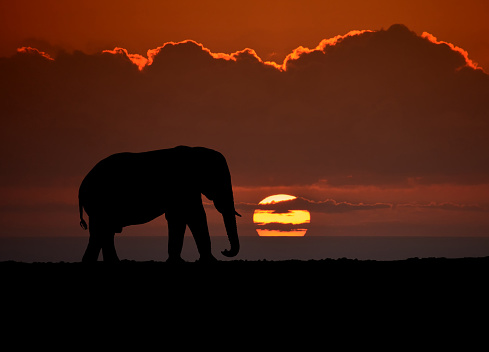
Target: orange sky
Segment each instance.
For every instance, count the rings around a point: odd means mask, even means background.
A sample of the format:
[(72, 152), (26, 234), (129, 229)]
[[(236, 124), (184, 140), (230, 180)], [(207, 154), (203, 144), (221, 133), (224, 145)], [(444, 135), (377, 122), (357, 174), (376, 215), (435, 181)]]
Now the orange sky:
[[(0, 235), (85, 235), (78, 227), (76, 204), (77, 188), (83, 177), (98, 160), (112, 153), (166, 148), (181, 144), (206, 146), (220, 150), (228, 159), (234, 182), (237, 209), (244, 214), (238, 225), (244, 235), (256, 235), (252, 217), (258, 202), (269, 195), (283, 193), (299, 196), (299, 204), (312, 213), (307, 235), (378, 235), (489, 236), (489, 102), (489, 45), (486, 1), (438, 1), (357, 1), (330, 3), (325, 1), (227, 2), (95, 1), (18, 1), (0, 4), (0, 55), (2, 127), (0, 155), (3, 171), (0, 177)], [(124, 231), (128, 233), (160, 234), (165, 222), (160, 219), (154, 223)], [(223, 225), (212, 207), (207, 208), (212, 233), (223, 234)], [(139, 72), (129, 59), (145, 62), (148, 50), (160, 48), (152, 53), (153, 63)], [(281, 65), (288, 54), (290, 58), (281, 69), (265, 63), (269, 60)], [(368, 30), (348, 36), (351, 30)], [(35, 49), (15, 50), (26, 45)]]
[(484, 0), (470, 0), (462, 2), (453, 0), (409, 0), (403, 1), (373, 0), (332, 1), (314, 0), (247, 1), (243, 3), (218, 0), (206, 1), (121, 1), (104, 1), (96, 0), (74, 1), (50, 0), (45, 1), (26, 0), (2, 1), (0, 5), (0, 56), (10, 56), (18, 46), (42, 46), (47, 51), (59, 49), (76, 50), (92, 53), (119, 46), (127, 49), (133, 53), (145, 54), (148, 49), (156, 48), (166, 42), (190, 39), (203, 43), (214, 52), (234, 52), (248, 47), (253, 49), (265, 60), (280, 61), (297, 46), (313, 47), (322, 40), (356, 29), (376, 30), (386, 28), (395, 23), (403, 23), (419, 34), (425, 31), (433, 34), (440, 40), (449, 41), (467, 50), (473, 59), (483, 67), (489, 67), (489, 24), (486, 17), (489, 12), (489, 3)]

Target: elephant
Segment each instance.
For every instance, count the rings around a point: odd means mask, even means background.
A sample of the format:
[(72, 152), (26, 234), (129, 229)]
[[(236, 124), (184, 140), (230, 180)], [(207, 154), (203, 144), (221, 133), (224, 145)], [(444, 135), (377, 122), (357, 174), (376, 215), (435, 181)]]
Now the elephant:
[[(135, 153), (125, 152), (111, 155), (97, 163), (82, 181), (79, 190), (80, 225), (84, 230), (89, 229), (89, 242), (81, 262), (96, 262), (101, 250), (104, 262), (119, 262), (114, 243), (115, 233), (121, 233), (123, 228), (127, 226), (146, 223), (164, 214), (168, 223), (168, 262), (182, 262), (181, 254), (186, 227), (188, 226), (196, 243), (200, 257), (199, 261), (217, 261), (211, 251), (211, 244), (206, 215), (202, 200), (202, 194), (213, 202), (214, 206), (222, 215), (231, 248), (221, 252), (225, 257), (233, 257), (238, 254), (240, 247), (237, 228), (236, 216), (241, 216), (235, 209), (230, 172), (225, 158), (220, 152), (202, 147), (179, 146), (174, 148)], [(83, 208), (89, 218), (89, 227), (83, 218)]]

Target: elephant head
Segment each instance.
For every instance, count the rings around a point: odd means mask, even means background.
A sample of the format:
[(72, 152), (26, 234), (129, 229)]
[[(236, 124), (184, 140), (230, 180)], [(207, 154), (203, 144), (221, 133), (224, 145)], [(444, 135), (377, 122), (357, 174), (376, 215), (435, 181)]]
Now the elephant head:
[(233, 257), (238, 254), (240, 247), (237, 229), (236, 216), (242, 216), (235, 211), (234, 200), (230, 172), (226, 161), (223, 155), (216, 151), (204, 148), (196, 148), (197, 163), (199, 164), (202, 175), (200, 184), (201, 188), (201, 193), (205, 195), (208, 199), (213, 201), (214, 205), (218, 211), (222, 214), (227, 235), (232, 249), (222, 251), (222, 254), (228, 257)]

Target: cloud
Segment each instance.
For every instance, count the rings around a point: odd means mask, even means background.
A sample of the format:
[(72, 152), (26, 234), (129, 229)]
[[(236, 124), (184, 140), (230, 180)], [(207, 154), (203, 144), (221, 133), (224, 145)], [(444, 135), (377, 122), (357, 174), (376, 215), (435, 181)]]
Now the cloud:
[(465, 61), (465, 65), (469, 67), (474, 69), (478, 69), (479, 68), (477, 63), (468, 58), (468, 52), (459, 47), (447, 42), (443, 41), (439, 41), (436, 37), (431, 34), (427, 32), (423, 32), (421, 36), (423, 38), (427, 38), (430, 42), (441, 45), (446, 45), (452, 50), (456, 52), (458, 52), (464, 57)]
[(324, 39), (313, 49), (306, 48), (301, 46), (295, 49), (284, 59), (283, 64), (278, 67), (280, 70), (286, 71), (289, 63), (293, 63), (293, 61), (298, 60), (305, 54), (325, 54), (328, 47), (333, 46), (337, 44), (346, 38), (359, 35), (373, 31), (367, 30), (353, 30), (344, 35), (338, 35), (332, 38)]
[[(4, 166), (0, 181), (4, 186), (21, 185), (39, 186), (54, 184), (76, 185), (97, 161), (110, 154), (122, 151), (140, 151), (185, 145), (202, 145), (220, 150), (227, 157), (235, 186), (254, 186), (307, 185), (323, 180), (331, 185), (375, 185), (406, 184), (411, 180), (428, 184), (447, 183), (468, 184), (487, 183), (489, 172), (489, 76), (475, 66), (465, 51), (426, 34), (419, 36), (400, 24), (385, 30), (352, 32), (323, 41), (314, 49), (298, 48), (281, 63), (265, 62), (250, 48), (230, 54), (214, 53), (196, 41), (172, 42), (149, 51), (146, 56), (131, 54), (121, 47), (91, 55), (79, 51), (59, 53), (54, 59), (35, 49), (23, 49), (13, 57), (0, 59), (2, 120), (0, 157)], [(354, 205), (326, 203), (315, 206), (318, 211), (341, 211)]]
[[(120, 55), (124, 56), (137, 66), (141, 72), (148, 63), (150, 59), (144, 57), (144, 56), (137, 54), (129, 54), (127, 50), (127, 49), (122, 48), (118, 47), (116, 47), (112, 50), (104, 50), (103, 53), (107, 53), (111, 54)], [(149, 56), (151, 59), (152, 61), (152, 56)]]
[[(300, 46), (287, 55), (282, 63), (278, 63), (271, 61), (265, 61), (261, 59), (253, 49), (247, 48), (230, 54), (222, 53), (214, 53), (202, 44), (192, 40), (186, 40), (179, 42), (168, 42), (161, 46), (147, 51), (147, 57), (137, 54), (131, 54), (124, 48), (117, 47), (112, 50), (104, 50), (105, 53), (124, 55), (142, 70), (146, 67), (152, 65), (155, 57), (160, 54), (168, 57), (168, 52), (175, 50), (175, 46), (187, 46), (199, 50), (217, 60), (236, 61), (246, 58), (254, 60), (264, 65), (268, 65), (273, 67), (280, 71), (286, 71), (289, 65), (293, 67), (295, 62), (305, 55), (326, 54), (329, 48), (335, 46), (342, 41), (350, 37), (360, 36), (367, 33), (376, 33), (371, 30), (353, 30), (344, 35), (338, 35), (332, 38), (324, 39), (313, 49)], [(436, 37), (426, 31), (420, 36), (437, 45), (446, 45), (453, 51), (461, 54), (465, 61), (460, 67), (466, 66), (475, 69), (479, 68), (477, 64), (468, 58), (468, 52), (450, 43), (442, 41), (438, 41)], [(393, 25), (388, 31), (407, 34), (411, 36), (417, 37), (415, 33), (410, 31), (405, 25)]]
[(131, 54), (124, 48), (117, 47), (112, 50), (103, 50), (104, 53), (116, 54), (121, 55), (126, 57), (137, 66), (140, 71), (147, 67), (151, 66), (158, 55), (167, 59), (173, 55), (178, 51), (182, 52), (181, 48), (186, 47), (189, 54), (189, 57), (193, 55), (199, 56), (204, 55), (209, 56), (217, 60), (233, 61), (234, 62), (245, 60), (250, 60), (255, 61), (264, 65), (268, 65), (280, 70), (284, 70), (285, 66), (285, 60), (283, 65), (279, 65), (275, 62), (265, 61), (262, 60), (253, 49), (247, 48), (244, 49), (231, 54), (221, 53), (214, 53), (202, 44), (192, 40), (185, 40), (180, 42), (168, 42), (161, 46), (147, 51), (147, 57), (137, 54)]
[(395, 207), (406, 208), (431, 209), (437, 210), (460, 211), (467, 211), (471, 212), (476, 211), (474, 212), (488, 211), (489, 208), (486, 204), (486, 206), (478, 204), (459, 204), (451, 202), (443, 202), (439, 203), (435, 202), (433, 202), (426, 204), (412, 203), (396, 204)]
[(385, 203), (365, 204), (361, 203), (339, 202), (332, 199), (328, 199), (323, 201), (315, 201), (300, 197), (294, 199), (277, 203), (265, 204), (241, 203), (236, 204), (236, 209), (248, 212), (252, 212), (256, 209), (268, 210), (272, 210), (276, 213), (287, 213), (291, 210), (306, 210), (317, 213), (342, 213), (354, 211), (367, 210), (390, 209), (393, 205)]
[(260, 224), (255, 224), (255, 225), (258, 229), (262, 229), (276, 231), (286, 232), (303, 230), (308, 228), (310, 224), (296, 224), (284, 223), (270, 222), (272, 223)]
[(54, 60), (50, 55), (45, 52), (38, 50), (40, 49), (29, 47), (21, 47), (17, 49), (17, 53), (20, 54), (26, 55), (30, 55), (35, 57), (38, 56), (48, 60), (54, 61)]
[(368, 210), (387, 209), (391, 208), (391, 204), (381, 203), (368, 204), (360, 203), (340, 202), (330, 199), (324, 201), (320, 201), (316, 202), (302, 198), (298, 198), (296, 199), (299, 204), (301, 203), (308, 207), (308, 211), (309, 210), (313, 212), (330, 213), (340, 213), (352, 211)]
[(72, 51), (72, 50), (69, 46), (65, 45), (53, 44), (46, 40), (40, 38), (30, 37), (32, 38), (27, 38), (21, 42), (22, 47), (27, 47), (34, 48), (41, 52), (47, 53), (50, 57), (54, 58), (63, 52)]

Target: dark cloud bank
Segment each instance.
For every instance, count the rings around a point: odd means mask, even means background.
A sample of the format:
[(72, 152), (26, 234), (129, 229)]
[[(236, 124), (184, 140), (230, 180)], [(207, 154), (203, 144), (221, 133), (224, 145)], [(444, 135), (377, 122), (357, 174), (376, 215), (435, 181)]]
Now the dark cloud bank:
[(252, 212), (256, 209), (267, 210), (272, 210), (276, 213), (287, 213), (291, 210), (307, 210), (316, 213), (343, 213), (347, 212), (365, 210), (388, 209), (392, 208), (392, 204), (382, 203), (368, 204), (344, 202), (338, 202), (332, 199), (328, 199), (323, 201), (315, 201), (300, 197), (297, 198), (277, 203), (264, 204), (244, 203), (239, 203), (236, 205), (238, 209), (247, 212)]
[(215, 58), (201, 46), (191, 42), (167, 45), (157, 53), (152, 64), (140, 71), (124, 53), (88, 55), (81, 52), (61, 53), (52, 60), (33, 50), (0, 59), (2, 127), (0, 131), (2, 170), (0, 181), (3, 185), (44, 185), (58, 183), (77, 184), (94, 163), (109, 154), (122, 151), (140, 151), (170, 147), (182, 144), (207, 146), (222, 151), (229, 161), (235, 185), (275, 185), (306, 184), (326, 179), (332, 184), (375, 184), (402, 183), (409, 178), (428, 183), (486, 183), (489, 175), (489, 76), (482, 71), (469, 67), (463, 55), (444, 44), (435, 44), (397, 24), (388, 29), (347, 37), (321, 51), (311, 51), (288, 61), (285, 72), (263, 63), (249, 50), (235, 56), (235, 61)]

